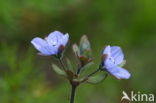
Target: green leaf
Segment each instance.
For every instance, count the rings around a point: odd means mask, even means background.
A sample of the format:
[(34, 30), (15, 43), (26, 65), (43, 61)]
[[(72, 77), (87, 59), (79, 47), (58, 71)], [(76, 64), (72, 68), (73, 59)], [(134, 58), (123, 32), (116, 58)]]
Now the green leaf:
[(52, 67), (55, 72), (60, 75), (65, 76), (66, 76), (66, 72), (59, 68), (57, 65), (53, 64), (52, 63)]
[(122, 67), (126, 64), (126, 60), (123, 60), (121, 64), (117, 65), (120, 67)]
[(73, 46), (73, 50), (76, 55), (79, 56), (80, 56), (80, 51), (78, 46), (76, 45), (78, 44), (74, 44)]
[(92, 84), (96, 84), (102, 82), (107, 76), (107, 74), (105, 73), (101, 73), (99, 74), (98, 74), (94, 76), (88, 78), (87, 82)]
[(68, 58), (66, 59), (67, 63), (68, 69), (73, 71), (73, 66), (70, 60)]
[(87, 69), (88, 69), (95, 63), (92, 61), (88, 62), (90, 63), (85, 64), (83, 68), (82, 69), (82, 70)]

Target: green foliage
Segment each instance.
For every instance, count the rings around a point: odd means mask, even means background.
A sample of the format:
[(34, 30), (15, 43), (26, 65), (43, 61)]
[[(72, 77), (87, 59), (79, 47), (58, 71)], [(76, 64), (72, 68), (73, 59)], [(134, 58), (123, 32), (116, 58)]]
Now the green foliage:
[(58, 67), (57, 65), (53, 64), (52, 63), (52, 67), (55, 72), (60, 75), (65, 76), (66, 76), (66, 72)]
[[(1, 71), (0, 80), (0, 92), (1, 90), (0, 97), (0, 102), (4, 103), (8, 103), (13, 102), (18, 103), (24, 99), (22, 96), (23, 95), (27, 99), (31, 97), (33, 98), (33, 94), (30, 93), (37, 87), (33, 84), (36, 83), (36, 84), (44, 82), (41, 80), (44, 80), (41, 75), (42, 74), (36, 75), (34, 75), (38, 72), (34, 69), (34, 55), (32, 49), (28, 49), (28, 50), (22, 53), (19, 53), (19, 48), (15, 45), (11, 46), (4, 44), (5, 45), (1, 45), (1, 57), (3, 57), (3, 65), (1, 60), (0, 64), (4, 67), (6, 67), (7, 68), (2, 68), (0, 71)], [(4, 73), (2, 74), (2, 69), (3, 71)], [(31, 78), (31, 82), (30, 80)], [(27, 95), (28, 94), (30, 95)]]
[(71, 61), (67, 58), (66, 60), (67, 64), (67, 69), (72, 70), (70, 71), (74, 71), (74, 68)]
[(92, 84), (96, 84), (101, 82), (106, 79), (107, 75), (106, 73), (99, 73), (95, 75), (88, 78), (87, 82)]
[(74, 44), (72, 48), (76, 56), (76, 57), (80, 62), (79, 68), (82, 69), (83, 69), (90, 66), (91, 63), (92, 65), (93, 58), (90, 56), (92, 56), (90, 43), (86, 35), (83, 35), (80, 40), (80, 43), (78, 47), (77, 44)]

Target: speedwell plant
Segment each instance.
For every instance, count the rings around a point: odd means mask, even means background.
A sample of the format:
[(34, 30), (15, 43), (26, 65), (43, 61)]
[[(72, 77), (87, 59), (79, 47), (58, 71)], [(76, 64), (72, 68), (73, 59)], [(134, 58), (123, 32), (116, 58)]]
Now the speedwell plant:
[[(86, 66), (91, 66), (89, 65), (93, 62), (93, 58), (92, 56), (90, 43), (88, 39), (85, 35), (81, 37), (80, 43), (79, 45), (75, 44), (73, 46), (73, 51), (75, 55), (78, 60), (77, 62), (78, 65), (74, 72), (70, 67), (71, 66), (66, 67), (64, 63), (62, 59), (63, 59), (63, 54), (67, 45), (69, 41), (70, 37), (68, 33), (64, 34), (58, 31), (55, 31), (51, 33), (44, 39), (38, 37), (34, 38), (31, 42), (36, 49), (38, 50), (40, 55), (47, 56), (52, 56), (57, 59), (60, 63), (62, 67), (63, 68), (59, 68), (57, 65), (53, 64), (52, 63), (52, 67), (56, 73), (65, 77), (69, 82), (71, 86), (71, 92), (70, 103), (74, 103), (74, 100), (76, 89), (80, 84), (85, 83), (91, 83), (95, 84), (100, 82), (107, 78), (108, 75), (111, 75), (118, 79), (129, 79), (131, 75), (126, 69), (125, 69), (121, 67), (125, 64), (124, 55), (120, 47), (118, 46), (109, 46), (109, 45), (104, 48), (101, 54), (101, 61), (98, 65), (96, 69), (92, 72), (84, 76), (80, 76)], [(68, 64), (71, 64), (71, 61), (67, 60)], [(100, 72), (102, 73), (97, 73)]]

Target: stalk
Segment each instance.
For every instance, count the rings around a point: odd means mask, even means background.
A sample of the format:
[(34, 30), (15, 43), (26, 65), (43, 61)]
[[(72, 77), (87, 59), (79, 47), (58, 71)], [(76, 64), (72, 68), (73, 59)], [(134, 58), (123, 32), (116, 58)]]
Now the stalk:
[(71, 95), (70, 99), (70, 103), (74, 103), (74, 102), (76, 91), (77, 86), (76, 85), (72, 85)]

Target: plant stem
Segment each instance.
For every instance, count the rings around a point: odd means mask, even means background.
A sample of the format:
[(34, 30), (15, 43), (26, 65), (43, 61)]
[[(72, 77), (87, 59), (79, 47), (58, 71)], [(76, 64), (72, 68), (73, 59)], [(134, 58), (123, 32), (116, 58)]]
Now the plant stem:
[(96, 70), (87, 76), (88, 77), (89, 77), (97, 73), (100, 69), (98, 69)]
[(102, 69), (99, 68), (97, 69), (93, 72), (84, 78), (81, 82), (82, 83), (86, 81), (87, 79), (88, 81), (88, 78), (95, 74)]
[(80, 72), (81, 70), (81, 68), (80, 66), (77, 70), (77, 76)]
[(70, 99), (70, 103), (74, 103), (75, 96), (76, 88), (78, 86), (72, 85), (71, 95)]

